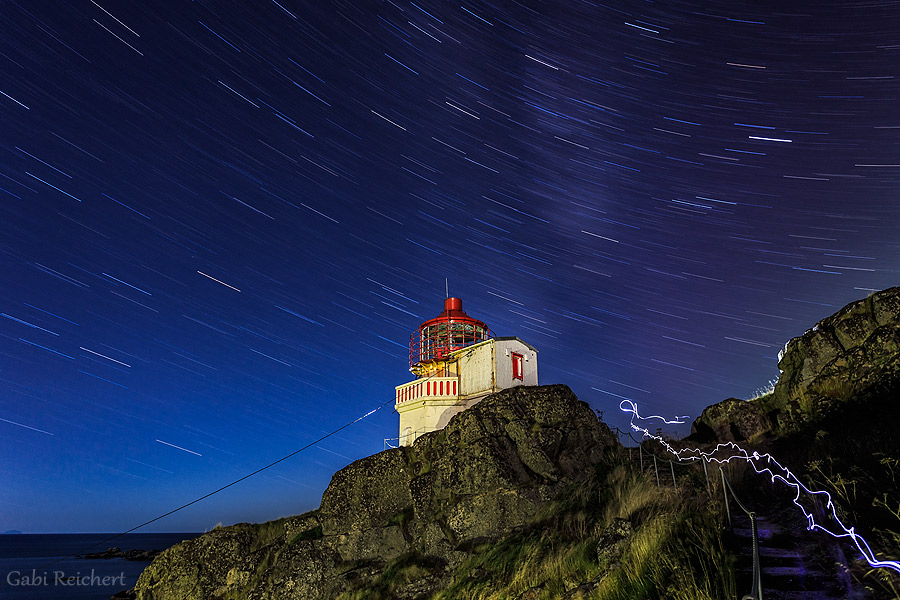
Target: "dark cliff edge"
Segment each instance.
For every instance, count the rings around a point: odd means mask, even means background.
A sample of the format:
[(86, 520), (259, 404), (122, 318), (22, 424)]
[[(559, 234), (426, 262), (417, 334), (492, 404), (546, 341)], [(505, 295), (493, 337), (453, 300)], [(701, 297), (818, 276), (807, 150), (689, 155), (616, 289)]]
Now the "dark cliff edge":
[(451, 584), (453, 570), (484, 544), (513, 534), (574, 484), (590, 479), (606, 454), (619, 448), (615, 437), (586, 403), (579, 401), (566, 385), (517, 387), (490, 396), (472, 408), (454, 417), (443, 430), (422, 436), (410, 447), (391, 449), (357, 461), (335, 473), (317, 511), (262, 524), (240, 524), (216, 529), (165, 551), (142, 573), (135, 590), (138, 599), (157, 600), (222, 598), (229, 599), (331, 598), (362, 589), (380, 577), (386, 565), (413, 556), (423, 574), (408, 585), (407, 597), (424, 597)]
[[(779, 355), (778, 366), (780, 374), (773, 391), (749, 402), (732, 398), (706, 408), (693, 425), (691, 440), (701, 442), (739, 441), (789, 436), (814, 427), (821, 421), (836, 414), (861, 412), (861, 406), (888, 396), (897, 390), (900, 379), (900, 287), (891, 287), (851, 303), (816, 324), (802, 335), (791, 339)], [(891, 411), (886, 416), (895, 416), (897, 412)]]

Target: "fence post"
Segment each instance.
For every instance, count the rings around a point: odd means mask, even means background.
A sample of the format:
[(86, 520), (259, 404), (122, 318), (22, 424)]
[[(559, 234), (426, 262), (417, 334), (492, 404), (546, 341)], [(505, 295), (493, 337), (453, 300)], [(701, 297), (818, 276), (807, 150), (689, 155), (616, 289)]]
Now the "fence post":
[(707, 490), (710, 491), (710, 486), (707, 468), (706, 459), (705, 455), (701, 455), (706, 483), (707, 486)]
[(642, 447), (639, 443), (638, 447), (640, 467), (641, 472), (643, 475), (643, 454)]
[(728, 491), (723, 468), (720, 465), (720, 472), (722, 480), (723, 490), (723, 494), (725, 502), (725, 506), (729, 527), (733, 528), (730, 512), (729, 504), (728, 499)]
[(670, 465), (670, 467), (673, 480), (673, 487), (676, 491), (677, 489), (677, 483), (676, 481), (673, 462), (669, 459)]
[[(632, 461), (632, 454), (631, 437), (629, 432), (628, 439), (629, 459), (629, 461)], [(618, 432), (618, 427), (617, 430)]]
[(658, 470), (656, 457), (654, 453), (653, 458), (654, 468), (658, 489), (660, 486), (660, 482)]

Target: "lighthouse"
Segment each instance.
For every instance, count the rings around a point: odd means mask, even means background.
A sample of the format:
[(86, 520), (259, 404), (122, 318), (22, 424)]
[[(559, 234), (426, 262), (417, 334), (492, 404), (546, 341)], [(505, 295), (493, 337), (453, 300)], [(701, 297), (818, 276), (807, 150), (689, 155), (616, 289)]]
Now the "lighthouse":
[(411, 445), (417, 438), (425, 433), (442, 429), (453, 416), (472, 406), (491, 393), (519, 385), (538, 385), (537, 362), (537, 349), (516, 337), (494, 337), (490, 329), (485, 323), (466, 314), (463, 310), (461, 298), (449, 297), (444, 300), (444, 310), (435, 318), (425, 321), (410, 335), (409, 356), (409, 369), (416, 379), (396, 387), (395, 409), (400, 418), (398, 445)]

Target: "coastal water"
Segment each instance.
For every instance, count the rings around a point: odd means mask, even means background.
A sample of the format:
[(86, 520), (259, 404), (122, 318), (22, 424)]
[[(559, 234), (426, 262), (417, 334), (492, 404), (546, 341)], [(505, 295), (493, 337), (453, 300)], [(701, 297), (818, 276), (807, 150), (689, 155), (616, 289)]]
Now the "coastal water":
[(22, 534), (0, 535), (0, 599), (31, 600), (105, 600), (120, 590), (133, 588), (141, 572), (150, 563), (143, 561), (129, 561), (120, 558), (106, 559), (85, 559), (67, 558), (79, 554), (103, 552), (114, 545), (124, 551), (131, 549), (165, 549), (183, 540), (197, 537), (197, 533), (143, 533), (129, 534), (104, 543), (112, 534)]

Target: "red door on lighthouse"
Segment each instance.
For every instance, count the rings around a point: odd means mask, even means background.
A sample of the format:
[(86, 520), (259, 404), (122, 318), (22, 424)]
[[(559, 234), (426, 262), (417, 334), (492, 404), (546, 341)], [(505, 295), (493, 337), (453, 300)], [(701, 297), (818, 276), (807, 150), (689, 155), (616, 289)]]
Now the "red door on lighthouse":
[(523, 380), (523, 366), (524, 359), (522, 354), (516, 353), (515, 352), (511, 354), (512, 360), (512, 375), (513, 379)]

